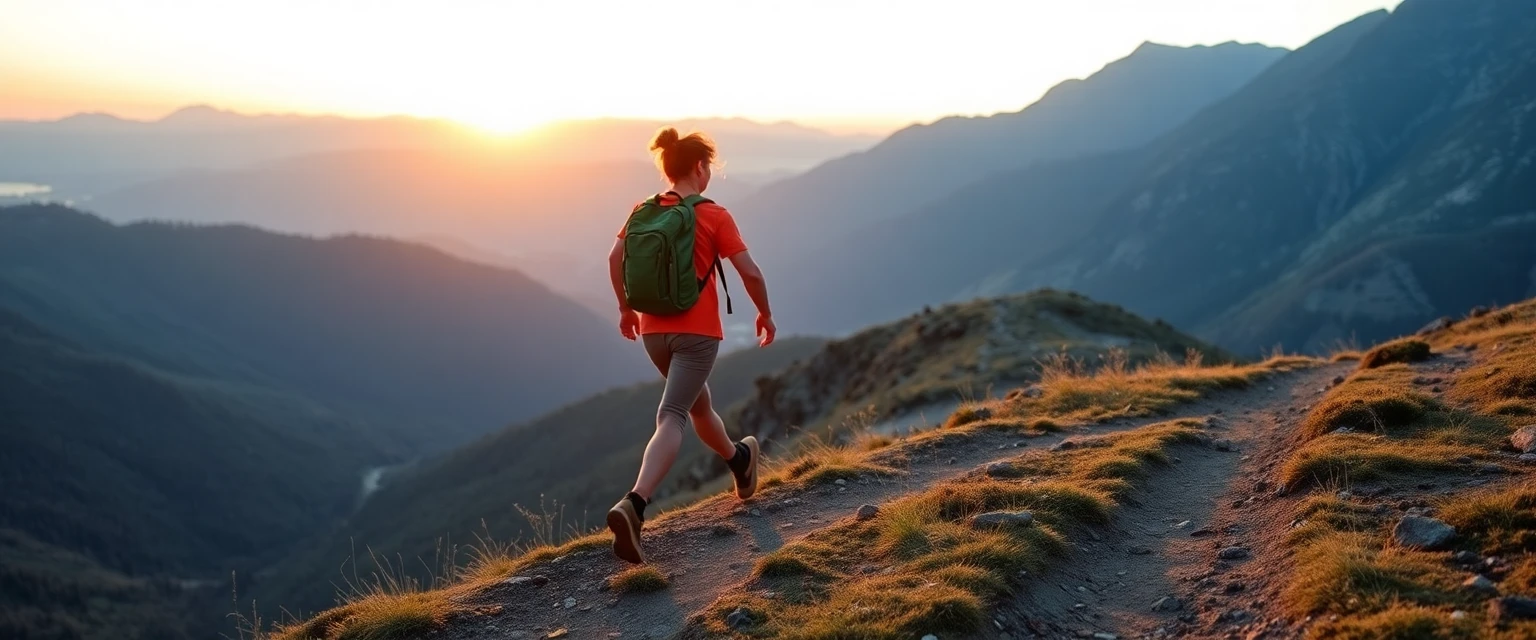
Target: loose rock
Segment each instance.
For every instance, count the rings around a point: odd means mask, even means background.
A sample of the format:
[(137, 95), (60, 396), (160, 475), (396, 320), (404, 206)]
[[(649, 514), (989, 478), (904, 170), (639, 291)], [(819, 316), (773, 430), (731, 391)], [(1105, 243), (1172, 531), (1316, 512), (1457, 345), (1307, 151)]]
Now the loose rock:
[(1426, 517), (1410, 515), (1402, 517), (1393, 530), (1393, 539), (1401, 546), (1416, 549), (1434, 550), (1441, 549), (1455, 537), (1456, 533), (1455, 529), (1442, 521)]
[(739, 608), (728, 614), (726, 621), (727, 625), (734, 629), (742, 629), (752, 624), (751, 615), (743, 608)]
[(1345, 383), (1345, 376), (1339, 375), (1332, 380), (1332, 384), (1335, 386)]
[(1518, 428), (1509, 438), (1511, 446), (1523, 453), (1536, 453), (1536, 425), (1527, 425)]
[(1462, 587), (1475, 591), (1486, 593), (1497, 593), (1498, 589), (1496, 584), (1488, 578), (1480, 574), (1468, 578), (1462, 583)]
[(879, 510), (878, 506), (870, 504), (866, 504), (859, 507), (856, 513), (856, 519), (859, 521), (866, 521), (872, 519), (878, 514)]
[(840, 479), (835, 480), (834, 484), (838, 486), (846, 486), (848, 482), (844, 479), (838, 478)]
[(1218, 439), (1213, 442), (1213, 446), (1217, 451), (1228, 452), (1234, 451), (1235, 449), (1234, 443), (1230, 440), (1226, 439)]
[(1463, 550), (1455, 553), (1452, 557), (1453, 561), (1465, 565), (1472, 565), (1481, 562), (1481, 557), (1476, 553), (1469, 551)]
[(1177, 598), (1169, 596), (1165, 596), (1157, 600), (1151, 607), (1153, 611), (1166, 611), (1170, 612), (1179, 610), (1183, 607), (1181, 601)]
[(976, 528), (1026, 527), (1033, 524), (1033, 514), (1028, 511), (1011, 512), (1001, 511), (995, 511), (977, 515), (972, 518), (971, 525)]
[(1422, 336), (1446, 329), (1452, 326), (1454, 322), (1450, 317), (1442, 317), (1431, 322), (1420, 329), (1416, 334)]
[(1013, 471), (1013, 465), (1007, 462), (995, 462), (988, 465), (985, 470), (986, 474), (993, 477), (1010, 475)]
[(1515, 620), (1526, 620), (1536, 618), (1536, 599), (1516, 596), (1506, 596), (1491, 600), (1489, 606), (1489, 617), (1500, 622)]
[(563, 602), (564, 608), (569, 609), (574, 608), (577, 603), (576, 599), (573, 597), (567, 597)]
[(1240, 547), (1229, 547), (1221, 549), (1218, 553), (1218, 559), (1231, 560), (1244, 559), (1250, 557), (1251, 553), (1248, 549)]

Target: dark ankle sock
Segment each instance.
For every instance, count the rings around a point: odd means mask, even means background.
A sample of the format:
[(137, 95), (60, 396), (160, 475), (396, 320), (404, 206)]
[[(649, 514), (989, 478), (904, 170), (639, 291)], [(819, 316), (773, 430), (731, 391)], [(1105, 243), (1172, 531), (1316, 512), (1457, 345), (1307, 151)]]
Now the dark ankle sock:
[(744, 473), (748, 468), (750, 463), (750, 450), (743, 444), (739, 442), (735, 444), (735, 454), (727, 462), (728, 467), (736, 474)]
[(644, 512), (648, 502), (636, 493), (630, 491), (626, 497), (633, 505), (638, 516), (643, 523), (645, 521)]

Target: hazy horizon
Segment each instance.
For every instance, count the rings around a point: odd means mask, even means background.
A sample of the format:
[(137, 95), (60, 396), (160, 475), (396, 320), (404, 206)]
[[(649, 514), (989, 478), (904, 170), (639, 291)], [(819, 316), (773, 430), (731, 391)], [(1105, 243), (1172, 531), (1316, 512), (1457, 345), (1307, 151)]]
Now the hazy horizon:
[[(610, 117), (639, 120), (743, 118), (766, 123), (787, 121), (836, 133), (880, 134), (953, 115), (987, 115), (1021, 109), (1064, 80), (1084, 77), (1146, 42), (1183, 46), (1252, 43), (1293, 49), (1340, 24), (1371, 10), (1394, 8), (1402, 0), (1297, 0), (1293, 2), (1186, 0), (1154, 6), (1122, 0), (1103, 0), (1056, 5), (975, 1), (937, 11), (887, 7), (873, 15), (863, 3), (756, 6), (695, 3), (587, 3), (529, 8), (496, 3), (456, 2), (427, 11), (399, 5), (269, 3), (256, 10), (225, 3), (163, 2), (145, 6), (101, 6), (88, 0), (20, 0), (0, 29), (0, 119), (53, 120), (79, 113), (106, 113), (133, 120), (154, 120), (189, 105), (206, 105), (243, 114), (333, 115), (350, 118), (393, 116), (445, 119), (496, 132), (525, 131), (556, 122)], [(652, 56), (631, 53), (647, 40), (634, 38), (634, 25), (661, 23), (671, 17), (723, 33), (718, 42), (707, 38), (698, 55), (679, 58), (675, 72)], [(679, 101), (635, 100), (660, 82), (708, 86)], [(577, 29), (508, 30), (529, 22), (581, 26)], [(560, 56), (558, 65), (520, 64), (552, 54)], [(409, 34), (417, 46), (399, 46), (400, 34)], [(527, 86), (559, 88), (528, 93)]]

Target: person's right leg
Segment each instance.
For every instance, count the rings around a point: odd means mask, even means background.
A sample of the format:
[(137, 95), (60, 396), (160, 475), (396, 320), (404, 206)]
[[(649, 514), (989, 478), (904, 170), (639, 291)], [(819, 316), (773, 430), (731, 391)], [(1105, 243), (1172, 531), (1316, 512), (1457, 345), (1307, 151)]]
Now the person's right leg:
[(634, 489), (608, 512), (608, 524), (615, 536), (615, 552), (620, 558), (633, 563), (643, 563), (644, 558), (640, 548), (640, 529), (644, 519), (644, 509), (674, 462), (681, 445), (682, 433), (689, 419), (689, 411), (703, 390), (717, 354), (719, 341), (708, 337), (675, 334), (641, 336), (647, 353), (666, 379), (663, 396), (656, 414), (656, 429), (646, 448)]

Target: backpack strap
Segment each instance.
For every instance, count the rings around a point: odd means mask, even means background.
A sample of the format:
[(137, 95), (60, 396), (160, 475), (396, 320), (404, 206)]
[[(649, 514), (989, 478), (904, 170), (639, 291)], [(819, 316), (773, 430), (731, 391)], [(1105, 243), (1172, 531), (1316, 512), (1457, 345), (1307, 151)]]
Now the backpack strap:
[[(658, 202), (663, 195), (671, 195), (680, 199), (680, 203), (692, 209), (701, 204), (708, 203), (713, 205), (714, 201), (699, 194), (695, 194), (684, 197), (674, 191), (669, 191), (653, 197), (653, 201)], [(718, 274), (718, 278), (725, 295), (728, 316), (733, 314), (733, 305), (730, 297), (729, 290), (722, 262), (717, 254), (714, 262), (713, 269)], [(709, 277), (700, 279), (701, 290)]]

